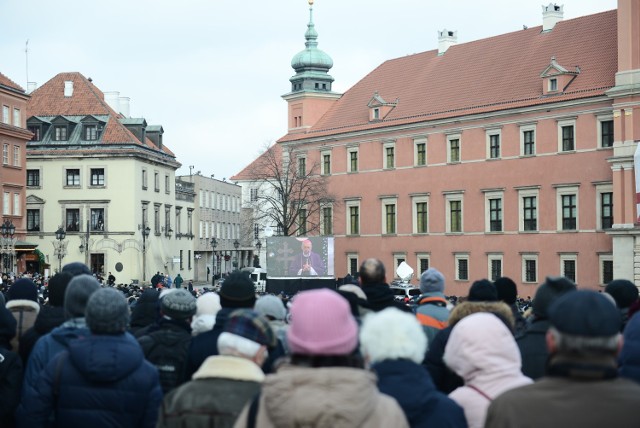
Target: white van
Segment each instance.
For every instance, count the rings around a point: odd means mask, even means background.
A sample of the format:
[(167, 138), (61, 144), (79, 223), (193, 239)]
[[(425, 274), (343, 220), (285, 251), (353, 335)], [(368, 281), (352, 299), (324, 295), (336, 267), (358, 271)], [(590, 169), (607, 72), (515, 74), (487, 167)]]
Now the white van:
[(266, 287), (267, 273), (266, 269), (250, 267), (246, 267), (241, 270), (244, 272), (248, 272), (253, 282), (257, 292), (263, 293), (266, 291)]

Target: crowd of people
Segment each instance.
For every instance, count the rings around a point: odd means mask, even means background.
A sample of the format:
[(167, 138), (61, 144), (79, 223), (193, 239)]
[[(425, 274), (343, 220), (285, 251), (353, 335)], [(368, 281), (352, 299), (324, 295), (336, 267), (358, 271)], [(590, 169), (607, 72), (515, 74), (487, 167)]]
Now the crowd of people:
[(335, 290), (325, 288), (303, 291), (291, 296), (266, 294), (258, 295), (250, 278), (240, 271), (229, 274), (218, 292), (182, 287), (182, 279), (174, 278), (171, 286), (158, 275), (153, 287), (117, 284), (114, 278), (101, 283), (83, 263), (69, 263), (45, 285), (35, 283), (39, 278), (14, 278), (0, 298), (0, 424), (4, 427), (399, 427), (536, 427), (541, 426), (636, 427), (635, 405), (640, 388), (640, 305), (636, 285), (627, 280), (614, 280), (601, 292), (582, 290), (564, 277), (547, 277), (531, 299), (518, 297), (516, 284), (508, 277), (473, 282), (466, 297), (446, 296), (446, 278), (434, 267), (420, 274), (420, 295), (412, 301), (397, 300), (388, 283), (384, 265), (377, 258), (363, 261), (356, 281), (347, 280)]

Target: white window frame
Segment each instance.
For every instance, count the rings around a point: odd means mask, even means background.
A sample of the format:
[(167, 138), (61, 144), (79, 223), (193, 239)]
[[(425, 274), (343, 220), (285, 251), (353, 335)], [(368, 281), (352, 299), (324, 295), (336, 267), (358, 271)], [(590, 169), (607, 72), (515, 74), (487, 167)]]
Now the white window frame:
[[(428, 144), (428, 139), (425, 137), (414, 138), (414, 166), (418, 167), (427, 166), (428, 164), (428, 158), (427, 154)], [(418, 147), (420, 144), (424, 144), (425, 149), (424, 156), (425, 156), (424, 160), (424, 164), (419, 164), (418, 161)]]
[[(558, 143), (557, 147), (558, 153), (572, 153), (577, 151), (577, 135), (576, 118), (560, 120), (557, 121)], [(568, 126), (573, 126), (573, 150), (564, 150), (562, 145), (563, 141), (562, 128)]]
[[(456, 281), (469, 282), (471, 277), (470, 268), (470, 262), (468, 253), (458, 253), (454, 255), (454, 275)], [(459, 265), (461, 260), (467, 260), (467, 278), (459, 278)]]
[[(528, 233), (532, 233), (540, 231), (540, 209), (539, 204), (540, 200), (539, 193), (539, 186), (532, 188), (524, 188), (518, 189), (518, 228), (519, 232)], [(524, 225), (525, 218), (524, 217), (524, 203), (523, 199), (526, 197), (536, 197), (536, 229), (531, 231), (525, 230)]]
[[(556, 186), (556, 202), (557, 210), (556, 208), (557, 222), (557, 232), (576, 232), (580, 230), (580, 209), (579, 186), (578, 184), (572, 184), (570, 185), (566, 185)], [(563, 230), (563, 215), (562, 196), (567, 195), (571, 195), (575, 193), (576, 199), (576, 228), (572, 230)]]
[[(539, 269), (538, 254), (532, 253), (521, 253), (521, 279), (523, 284), (537, 284), (539, 276)], [(535, 263), (535, 277), (533, 281), (527, 281), (526, 272), (526, 262), (532, 259)]]
[[(598, 115), (596, 116), (597, 128), (597, 147), (600, 148), (605, 149), (609, 149), (613, 148), (613, 144), (609, 147), (603, 147), (602, 142), (602, 122), (607, 121), (613, 121), (613, 114), (608, 114), (606, 115)], [(614, 124), (614, 131), (615, 129), (615, 122)], [(615, 138), (614, 136), (614, 142), (612, 143), (615, 143)]]
[[(504, 233), (505, 229), (505, 218), (504, 189), (497, 190), (496, 188), (492, 190), (483, 190), (484, 194), (485, 202), (485, 233)], [(501, 199), (501, 231), (491, 231), (490, 228), (490, 199)]]
[[(462, 143), (461, 132), (456, 134), (450, 134), (446, 136), (447, 163), (454, 163), (454, 164), (462, 162)], [(459, 147), (458, 150), (458, 160), (453, 161), (451, 158), (451, 142), (454, 140), (458, 140)]]
[(577, 253), (563, 253), (559, 256), (560, 262), (559, 271), (561, 276), (566, 277), (564, 267), (565, 261), (573, 261), (575, 266), (575, 277), (572, 281), (578, 283), (579, 274), (578, 257)]
[(612, 262), (613, 264), (613, 254), (609, 253), (605, 254), (599, 254), (599, 284), (604, 287), (608, 284), (604, 281), (604, 262)]
[(394, 253), (393, 254), (393, 277), (395, 278), (399, 278), (396, 272), (397, 269), (402, 261), (407, 262), (407, 256), (405, 252), (396, 252)]
[(13, 215), (16, 216), (21, 216), (21, 197), (20, 193), (14, 193), (13, 196)]
[[(430, 217), (429, 215), (431, 207), (430, 204), (430, 195), (428, 192), (427, 194), (411, 195), (412, 203), (412, 233), (417, 234), (424, 235), (429, 233), (430, 221)], [(427, 226), (425, 232), (419, 232), (418, 230), (417, 203), (427, 203)]]
[(9, 144), (5, 144), (7, 143), (3, 144), (3, 163), (4, 165), (8, 165), (9, 163)]
[[(322, 236), (331, 236), (335, 233), (334, 226), (334, 209), (332, 203), (322, 203), (320, 209), (320, 231)], [(326, 233), (325, 227), (325, 218), (324, 211), (327, 207), (331, 209), (331, 234)]]
[[(416, 254), (416, 271), (418, 271), (422, 270), (421, 267), (421, 261), (423, 260), (427, 260), (427, 266), (431, 268), (430, 253), (423, 252), (419, 252), (417, 253)], [(422, 272), (417, 272), (416, 276), (420, 276)]]
[[(321, 151), (320, 155), (321, 165), (321, 175), (331, 175), (332, 165), (331, 150), (323, 150), (325, 151)], [(325, 167), (324, 160), (325, 156), (329, 156), (329, 171), (327, 172), (325, 171)]]
[[(89, 180), (88, 178), (89, 187), (94, 188), (102, 188), (106, 187), (107, 181), (107, 168), (104, 166), (91, 166), (89, 169)], [(93, 170), (103, 169), (103, 184), (93, 184)]]
[(14, 106), (13, 111), (13, 125), (17, 127), (21, 127), (21, 112), (19, 108), (15, 108)]
[(595, 209), (597, 222), (596, 225), (597, 230), (604, 230), (602, 226), (602, 218), (601, 205), (602, 193), (613, 193), (613, 187), (612, 183), (595, 183), (596, 197), (596, 202), (595, 200), (596, 205)]
[[(396, 161), (396, 146), (395, 141), (388, 141), (383, 144), (383, 169), (395, 169)], [(393, 152), (393, 165), (389, 165), (388, 163), (387, 150), (392, 148)]]
[[(445, 207), (446, 229), (446, 233), (452, 233), (457, 234), (464, 233), (464, 192), (462, 191), (451, 193), (445, 193)], [(459, 231), (453, 232), (451, 226), (451, 211), (450, 202), (454, 201), (461, 201), (461, 230)]]
[(3, 212), (2, 210), (3, 215), (10, 215), (11, 213), (11, 193), (5, 191), (3, 194)]
[[(63, 186), (63, 188), (80, 188), (82, 185), (82, 168), (78, 166), (74, 167), (64, 167)], [(68, 172), (71, 170), (78, 170), (78, 184), (68, 184)]]
[[(381, 235), (398, 235), (398, 208), (397, 197), (380, 197), (381, 203)], [(387, 230), (386, 213), (386, 205), (391, 205), (395, 206), (394, 213), (394, 232), (390, 232)]]
[[(492, 253), (487, 255), (487, 278), (491, 281), (495, 281), (499, 277), (504, 275), (504, 262), (502, 253)], [(500, 261), (500, 274), (497, 278), (492, 278), (492, 261)]]
[[(361, 160), (359, 154), (359, 147), (348, 147), (347, 150), (347, 172), (352, 173), (356, 173), (360, 171), (361, 169)], [(352, 170), (351, 165), (351, 153), (355, 153), (354, 152), (356, 153), (357, 164), (357, 168), (356, 170)]]
[(143, 190), (147, 190), (148, 186), (148, 172), (146, 168), (142, 168), (142, 188)]
[[(497, 129), (493, 128), (494, 129), (487, 129), (485, 133), (486, 135), (486, 160), (497, 160), (502, 158), (502, 142), (501, 129)], [(498, 157), (491, 157), (491, 149), (490, 145), (492, 136), (498, 136)]]
[[(519, 130), (520, 134), (520, 156), (527, 157), (536, 156), (537, 152), (537, 143), (536, 139), (537, 135), (536, 124), (528, 124), (526, 125), (521, 125)], [(533, 131), (533, 154), (525, 154), (525, 132), (529, 131)]]
[(18, 167), (22, 166), (21, 165), (21, 155), (20, 146), (18, 145), (14, 145), (13, 150), (13, 166)]
[[(346, 221), (345, 234), (348, 236), (356, 236), (361, 235), (362, 231), (361, 230), (361, 221), (362, 213), (360, 207), (360, 199), (356, 200), (349, 200), (345, 201), (346, 211)], [(353, 207), (358, 207), (358, 233), (354, 233), (351, 229), (350, 208)]]
[(346, 254), (347, 264), (347, 272), (351, 274), (354, 274), (355, 272), (350, 272), (351, 264), (351, 260), (356, 260), (356, 273), (358, 270), (359, 272), (359, 260), (358, 253), (348, 253)]
[[(296, 156), (296, 176), (299, 177), (304, 177), (308, 175), (307, 156), (305, 155), (300, 155)], [(301, 168), (300, 170), (301, 165), (304, 165), (304, 172), (303, 170), (301, 174)]]
[(2, 122), (6, 124), (10, 124), (10, 110), (9, 106), (5, 105), (3, 105), (3, 109)]

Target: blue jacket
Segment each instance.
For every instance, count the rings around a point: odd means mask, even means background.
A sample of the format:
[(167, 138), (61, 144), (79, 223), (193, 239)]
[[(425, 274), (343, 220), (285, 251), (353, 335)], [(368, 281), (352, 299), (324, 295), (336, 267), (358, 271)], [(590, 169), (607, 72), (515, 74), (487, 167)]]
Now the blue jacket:
[(624, 331), (624, 340), (622, 349), (620, 353), (618, 363), (620, 376), (634, 381), (640, 383), (640, 315), (636, 314), (628, 321)]
[(187, 359), (187, 376), (186, 380), (190, 380), (193, 373), (195, 373), (207, 357), (219, 354), (217, 346), (217, 342), (218, 338), (223, 331), (229, 316), (236, 308), (223, 308), (218, 311), (213, 329), (209, 331), (200, 334), (192, 338), (189, 349)]
[(20, 405), (17, 418), (20, 427), (34, 428), (47, 426), (49, 416), (57, 408), (55, 426), (60, 427), (88, 427), (92, 428), (113, 427), (155, 427), (162, 398), (162, 394), (157, 369), (145, 360), (141, 349), (134, 337), (127, 333), (118, 335), (93, 335), (70, 342), (68, 352), (62, 352), (49, 363), (39, 379), (36, 388), (29, 391)]
[(459, 405), (442, 393), (437, 391), (426, 369), (420, 365), (408, 360), (386, 360), (373, 365), (372, 370), (378, 375), (378, 385), (380, 392), (395, 398), (403, 410), (412, 428), (426, 428), (430, 427), (453, 428), (465, 428), (467, 424), (463, 409)]

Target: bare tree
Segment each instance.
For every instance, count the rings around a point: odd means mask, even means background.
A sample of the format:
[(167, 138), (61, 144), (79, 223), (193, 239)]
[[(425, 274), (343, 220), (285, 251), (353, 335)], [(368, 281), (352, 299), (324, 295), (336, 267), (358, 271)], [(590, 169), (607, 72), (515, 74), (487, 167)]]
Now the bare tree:
[(328, 182), (327, 177), (320, 174), (320, 165), (318, 161), (311, 161), (293, 145), (284, 145), (279, 142), (266, 149), (252, 165), (252, 169), (247, 174), (251, 183), (251, 200), (250, 205), (254, 211), (254, 219), (261, 223), (276, 226), (283, 236), (317, 234), (320, 230), (320, 214), (324, 204), (333, 200), (328, 191)]

